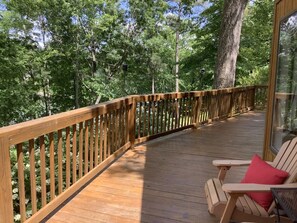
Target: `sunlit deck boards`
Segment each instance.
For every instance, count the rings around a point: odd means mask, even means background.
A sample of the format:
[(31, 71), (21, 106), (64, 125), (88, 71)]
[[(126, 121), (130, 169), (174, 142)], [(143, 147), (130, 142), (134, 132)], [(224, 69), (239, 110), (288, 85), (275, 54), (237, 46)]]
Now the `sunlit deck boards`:
[[(180, 222), (213, 223), (219, 221), (208, 214), (206, 201), (203, 188), (206, 180), (217, 175), (217, 169), (210, 164), (213, 159), (231, 158), (236, 159), (250, 159), (254, 153), (262, 153), (264, 129), (264, 113), (249, 113), (196, 130), (189, 130), (158, 139), (136, 147), (134, 151), (129, 151), (109, 168), (92, 182), (50, 218), (47, 222), (116, 222), (120, 223), (131, 222), (144, 222), (169, 223)], [(245, 170), (240, 171), (231, 171), (232, 179), (239, 180), (241, 177), (239, 173)]]

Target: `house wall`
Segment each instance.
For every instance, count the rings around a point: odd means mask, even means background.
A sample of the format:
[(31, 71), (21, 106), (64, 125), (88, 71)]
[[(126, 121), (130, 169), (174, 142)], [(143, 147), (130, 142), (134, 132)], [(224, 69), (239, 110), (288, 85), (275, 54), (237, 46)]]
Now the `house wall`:
[(274, 160), (275, 154), (271, 150), (270, 146), (271, 136), (272, 122), (273, 108), (273, 104), (276, 74), (277, 64), (277, 57), (279, 37), (279, 27), (281, 20), (285, 18), (297, 10), (297, 0), (275, 0), (274, 15), (274, 22), (272, 42), (272, 46), (270, 64), (270, 76), (269, 81), (268, 102), (266, 120), (265, 137), (263, 151), (263, 158), (266, 160)]

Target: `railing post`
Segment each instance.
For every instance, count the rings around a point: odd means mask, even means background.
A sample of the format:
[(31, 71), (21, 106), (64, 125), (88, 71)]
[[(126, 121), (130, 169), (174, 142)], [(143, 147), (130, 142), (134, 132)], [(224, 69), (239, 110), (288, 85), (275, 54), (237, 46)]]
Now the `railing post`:
[(135, 123), (136, 123), (135, 119), (136, 115), (135, 116), (136, 110), (136, 101), (135, 97), (132, 97), (132, 103), (129, 110), (128, 120), (129, 136), (129, 140), (131, 144), (131, 149), (135, 148), (134, 147), (135, 141)]
[(229, 108), (228, 117), (233, 117), (235, 112), (234, 113), (235, 109), (235, 94), (234, 89), (232, 89), (232, 93), (230, 95), (230, 103)]
[(257, 86), (253, 86), (252, 92), (251, 95), (251, 100), (250, 98), (251, 102), (251, 110), (255, 110), (256, 107), (255, 102), (257, 100), (255, 100), (257, 92)]
[(194, 104), (193, 115), (193, 123), (192, 123), (194, 126), (194, 128), (197, 128), (199, 124), (199, 120), (200, 112), (202, 104), (202, 96), (199, 96), (195, 97), (194, 95), (194, 100), (195, 100)]
[(210, 100), (209, 103), (209, 107), (208, 111), (209, 111), (208, 123), (210, 123), (214, 121), (216, 113), (216, 97), (213, 96), (216, 95), (217, 97), (218, 91), (216, 90), (214, 90), (210, 92), (209, 97), (210, 97), (209, 100)]
[(0, 140), (0, 223), (8, 223), (13, 222), (13, 209), (12, 196), (11, 175), (10, 156), (8, 139), (7, 138), (3, 138), (1, 139)]

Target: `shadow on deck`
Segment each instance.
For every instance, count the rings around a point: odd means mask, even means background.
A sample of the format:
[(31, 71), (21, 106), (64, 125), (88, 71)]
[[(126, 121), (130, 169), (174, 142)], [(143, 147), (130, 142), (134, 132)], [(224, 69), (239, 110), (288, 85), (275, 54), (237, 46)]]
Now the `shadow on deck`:
[[(251, 112), (243, 115), (194, 130), (187, 130), (152, 141), (136, 147), (126, 153), (105, 171), (95, 179), (71, 200), (56, 212), (47, 222), (142, 222), (172, 223), (177, 222), (214, 223), (219, 221), (208, 214), (206, 201), (204, 193), (204, 184), (206, 180), (217, 175), (217, 169), (210, 164), (213, 159), (250, 159), (254, 153), (262, 154), (262, 150), (264, 135), (264, 113), (257, 113)], [(244, 168), (234, 173), (231, 169), (225, 181), (230, 181), (229, 177), (232, 175), (232, 181), (237, 181), (241, 179)]]

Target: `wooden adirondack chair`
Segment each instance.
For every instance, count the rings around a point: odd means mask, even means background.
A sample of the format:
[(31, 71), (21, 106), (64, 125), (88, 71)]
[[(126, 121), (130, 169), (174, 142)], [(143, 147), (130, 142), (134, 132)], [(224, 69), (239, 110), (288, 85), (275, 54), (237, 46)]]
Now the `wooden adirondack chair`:
[[(284, 170), (290, 174), (284, 184), (280, 185), (242, 184), (244, 183), (228, 184), (224, 184), (223, 181), (228, 170), (232, 167), (248, 165), (252, 162), (251, 161), (241, 160), (217, 160), (213, 161), (213, 165), (219, 167), (219, 173), (218, 178), (208, 180), (205, 185), (205, 191), (208, 205), (208, 209), (210, 213), (221, 219), (219, 223), (227, 223), (231, 221), (244, 222), (272, 223), (276, 222), (276, 216), (272, 213), (275, 206), (274, 201), (267, 211), (244, 193), (251, 192), (259, 192), (270, 191), (271, 188), (275, 187), (279, 188), (281, 187), (285, 188), (292, 187), (297, 188), (297, 183), (295, 183), (297, 178), (297, 137), (292, 140), (285, 142), (278, 153), (273, 162), (269, 162), (270, 165), (278, 169)], [(281, 222), (291, 222), (288, 218), (282, 217)]]

